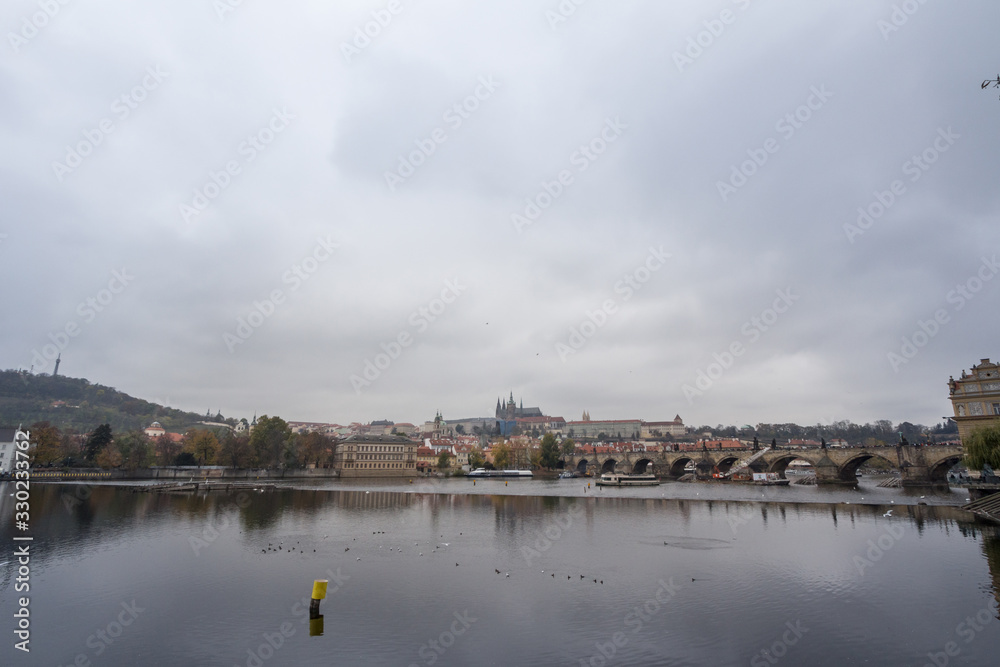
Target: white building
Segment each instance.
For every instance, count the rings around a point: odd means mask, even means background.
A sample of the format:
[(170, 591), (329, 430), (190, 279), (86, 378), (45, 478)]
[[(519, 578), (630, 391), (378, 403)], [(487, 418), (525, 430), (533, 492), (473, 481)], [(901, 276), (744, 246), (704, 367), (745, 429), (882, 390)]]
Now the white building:
[(0, 474), (10, 473), (14, 468), (15, 450), (15, 438), (16, 430), (12, 428), (0, 428)]

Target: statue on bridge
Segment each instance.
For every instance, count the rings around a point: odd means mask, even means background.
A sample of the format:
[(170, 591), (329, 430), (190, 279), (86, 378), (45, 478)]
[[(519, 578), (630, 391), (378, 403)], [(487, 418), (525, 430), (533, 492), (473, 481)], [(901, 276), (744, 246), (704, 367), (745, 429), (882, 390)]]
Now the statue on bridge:
[(753, 451), (759, 451), (759, 442), (757, 437), (755, 436), (753, 440)]
[(821, 438), (821, 448), (825, 450), (826, 448), (827, 450), (827, 445), (825, 441), (825, 438)]

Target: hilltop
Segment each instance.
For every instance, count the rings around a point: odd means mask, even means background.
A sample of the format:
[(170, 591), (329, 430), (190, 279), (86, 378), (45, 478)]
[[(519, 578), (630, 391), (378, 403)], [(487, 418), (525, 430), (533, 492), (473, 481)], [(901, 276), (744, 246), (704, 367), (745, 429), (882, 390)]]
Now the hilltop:
[(203, 420), (204, 416), (167, 407), (128, 395), (112, 387), (91, 383), (88, 379), (6, 370), (0, 372), (0, 425), (7, 427), (28, 427), (35, 422), (46, 421), (64, 431), (88, 432), (100, 424), (110, 424), (114, 433), (142, 428), (157, 420), (167, 431), (183, 431)]

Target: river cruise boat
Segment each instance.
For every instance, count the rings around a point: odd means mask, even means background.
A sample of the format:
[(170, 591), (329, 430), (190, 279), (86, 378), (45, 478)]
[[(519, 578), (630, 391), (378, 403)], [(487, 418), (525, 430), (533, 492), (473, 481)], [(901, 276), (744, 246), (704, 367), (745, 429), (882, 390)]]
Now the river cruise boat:
[(468, 473), (467, 477), (474, 478), (533, 478), (533, 473), (528, 470), (487, 470), (483, 468), (478, 468)]
[(626, 474), (606, 473), (601, 475), (600, 479), (595, 483), (600, 486), (645, 486), (660, 485), (660, 480), (653, 474)]

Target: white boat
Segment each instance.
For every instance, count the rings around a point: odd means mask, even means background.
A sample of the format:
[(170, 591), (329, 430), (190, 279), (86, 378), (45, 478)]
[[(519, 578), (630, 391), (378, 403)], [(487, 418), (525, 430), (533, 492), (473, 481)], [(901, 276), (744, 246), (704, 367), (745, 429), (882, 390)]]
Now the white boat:
[(568, 471), (562, 471), (558, 476), (559, 479), (566, 479), (577, 478), (578, 474), (574, 472)]
[(533, 473), (528, 470), (487, 470), (483, 468), (478, 468), (468, 473), (467, 477), (474, 478), (533, 478)]
[(600, 479), (595, 483), (600, 486), (644, 486), (659, 485), (660, 481), (654, 474), (626, 474), (606, 473), (601, 475)]

